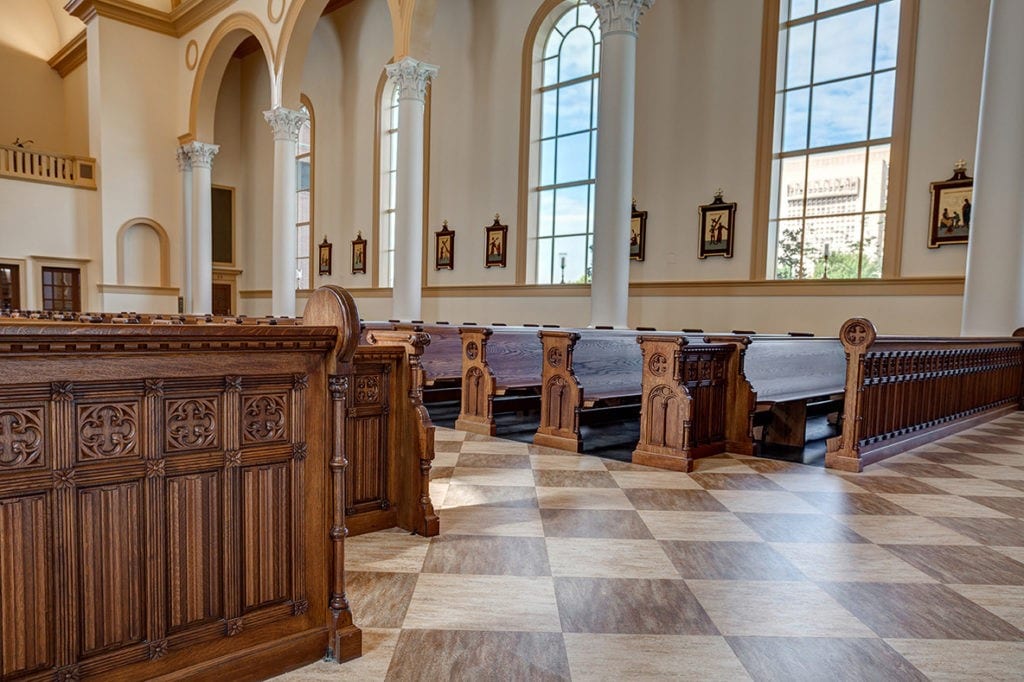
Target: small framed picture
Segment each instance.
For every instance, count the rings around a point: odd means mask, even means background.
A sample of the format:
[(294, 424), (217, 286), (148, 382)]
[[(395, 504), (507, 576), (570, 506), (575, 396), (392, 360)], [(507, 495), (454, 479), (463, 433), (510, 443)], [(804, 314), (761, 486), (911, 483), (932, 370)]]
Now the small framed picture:
[(731, 258), (733, 254), (733, 232), (737, 203), (724, 202), (722, 190), (718, 189), (712, 202), (699, 207), (699, 244), (698, 259), (704, 259), (710, 256), (721, 256), (727, 258)]
[(496, 267), (504, 268), (507, 264), (507, 236), (508, 226), (500, 224), (500, 216), (496, 214), (493, 224), (485, 227), (486, 233), (485, 268)]
[(357, 238), (352, 241), (352, 274), (366, 274), (366, 247), (367, 241), (361, 236), (361, 231), (357, 233)]
[(630, 233), (630, 260), (645, 261), (645, 256), (646, 229), (647, 223), (647, 211), (641, 211), (637, 210), (635, 197), (632, 203)]
[(319, 275), (324, 276), (332, 275), (332, 253), (333, 245), (327, 239), (326, 234), (324, 239), (319, 245)]
[(930, 184), (931, 196), (931, 209), (928, 248), (935, 248), (950, 244), (967, 244), (971, 228), (973, 179), (966, 174), (966, 163), (961, 160), (955, 165), (953, 176), (947, 180)]
[(447, 269), (454, 270), (454, 247), (455, 231), (450, 229), (447, 220), (444, 220), (441, 230), (435, 232), (435, 270)]

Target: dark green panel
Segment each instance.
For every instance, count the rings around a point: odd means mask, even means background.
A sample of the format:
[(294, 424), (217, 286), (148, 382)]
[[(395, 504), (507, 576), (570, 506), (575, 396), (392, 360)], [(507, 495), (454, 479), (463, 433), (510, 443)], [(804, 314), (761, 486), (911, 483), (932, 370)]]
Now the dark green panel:
[(225, 188), (213, 187), (212, 192), (212, 254), (214, 262), (225, 263), (233, 263), (233, 200), (234, 192), (233, 188)]

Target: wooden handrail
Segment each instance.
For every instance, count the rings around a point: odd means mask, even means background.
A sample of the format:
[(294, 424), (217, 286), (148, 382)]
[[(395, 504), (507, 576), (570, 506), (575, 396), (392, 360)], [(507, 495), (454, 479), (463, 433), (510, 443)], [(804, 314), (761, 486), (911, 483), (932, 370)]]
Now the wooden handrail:
[(44, 151), (9, 145), (0, 145), (0, 177), (4, 177), (59, 185), (90, 189), (96, 189), (96, 160), (92, 158)]

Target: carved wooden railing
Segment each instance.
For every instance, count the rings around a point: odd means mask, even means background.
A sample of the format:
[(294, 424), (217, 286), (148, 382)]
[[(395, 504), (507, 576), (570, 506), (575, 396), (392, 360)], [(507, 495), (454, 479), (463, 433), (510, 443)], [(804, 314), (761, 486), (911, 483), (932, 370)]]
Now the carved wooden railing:
[(329, 655), (343, 661), (360, 655), (361, 638), (345, 599), (344, 570), (346, 440), (344, 436), (351, 362), (360, 331), (355, 305), (344, 289), (320, 289), (309, 299), (303, 325), (83, 324), (5, 319), (0, 326), (0, 675), (4, 680), (67, 679), (135, 680), (161, 677), (261, 679)]
[(855, 318), (844, 323), (840, 336), (848, 357), (842, 434), (828, 441), (826, 466), (849, 471), (860, 471), (866, 465), (998, 416), (1022, 408), (1022, 383), (1024, 360), (1024, 329), (1007, 338), (931, 338), (878, 336), (874, 325), (867, 319)]
[(0, 177), (35, 181), (81, 188), (96, 189), (96, 162), (93, 158), (39, 151), (16, 146), (0, 145)]
[(693, 343), (683, 336), (647, 336), (638, 337), (643, 359), (643, 376), (639, 442), (632, 456), (633, 463), (687, 472), (692, 471), (695, 459), (725, 451), (752, 454), (751, 418), (754, 408), (754, 396), (743, 374), (743, 354), (747, 340), (739, 339), (734, 342), (705, 344)]

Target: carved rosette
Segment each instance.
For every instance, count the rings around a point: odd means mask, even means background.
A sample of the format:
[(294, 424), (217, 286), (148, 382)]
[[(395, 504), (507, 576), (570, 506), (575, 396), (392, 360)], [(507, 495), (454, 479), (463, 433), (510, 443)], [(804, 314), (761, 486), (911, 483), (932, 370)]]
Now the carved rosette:
[(563, 361), (563, 354), (562, 349), (555, 347), (549, 349), (547, 356), (548, 363), (553, 367), (560, 367)]
[(239, 617), (240, 618), (231, 619), (226, 622), (226, 634), (228, 637), (235, 636), (242, 633), (243, 629), (243, 618)]
[(146, 460), (146, 477), (150, 479), (157, 479), (165, 477), (165, 462), (162, 458), (157, 460)]
[(614, 33), (627, 33), (636, 36), (641, 16), (654, 4), (654, 0), (588, 0), (597, 13), (600, 21), (602, 36)]
[(428, 83), (435, 78), (438, 72), (438, 66), (430, 65), (410, 57), (406, 57), (386, 67), (387, 74), (390, 79), (394, 79), (399, 89), (399, 99), (413, 99), (421, 102), (425, 100), (426, 90)]
[(263, 112), (265, 119), (272, 128), (275, 140), (297, 143), (300, 130), (308, 119), (308, 115), (300, 111), (279, 107)]
[(0, 466), (9, 467), (22, 467), (34, 465), (42, 452), (43, 436), (43, 408), (0, 409)]
[(272, 395), (260, 395), (246, 398), (243, 407), (243, 442), (249, 443), (260, 442), (270, 442), (283, 440), (286, 432), (285, 401), (284, 396)]
[(309, 604), (308, 600), (301, 600), (293, 603), (293, 615), (298, 616), (305, 615), (309, 610)]
[(78, 407), (79, 439), (80, 457), (86, 460), (138, 455), (138, 420), (137, 405), (133, 403), (118, 403), (114, 404), (86, 405)]
[(184, 145), (180, 148), (188, 156), (190, 168), (199, 168), (212, 169), (213, 159), (220, 149), (219, 145), (194, 141)]
[(70, 382), (53, 382), (51, 385), (51, 400), (55, 402), (65, 402), (73, 400), (73, 384)]
[(479, 351), (478, 346), (476, 342), (471, 341), (466, 344), (465, 353), (466, 357), (470, 360), (475, 360), (478, 356)]
[(242, 453), (237, 450), (225, 452), (225, 462), (224, 466), (229, 469), (239, 467), (242, 461)]
[(877, 333), (873, 324), (868, 320), (864, 318), (852, 318), (845, 322), (840, 331), (840, 337), (847, 346), (864, 350), (874, 343)]
[(75, 475), (75, 469), (67, 469), (63, 469), (52, 471), (52, 480), (54, 489), (59, 490), (72, 489), (76, 486)]
[(159, 398), (163, 396), (164, 392), (163, 380), (159, 379), (145, 379), (145, 396), (152, 398)]
[(158, 660), (166, 656), (169, 650), (168, 643), (166, 639), (150, 642), (148, 643), (148, 655), (150, 660)]
[(293, 444), (293, 459), (300, 462), (305, 460), (308, 454), (308, 448), (307, 443), (303, 442)]
[(189, 451), (205, 449), (215, 449), (219, 442), (216, 418), (217, 407), (215, 398), (194, 398), (196, 399), (170, 400), (165, 402), (165, 417), (166, 447), (167, 451)]
[(362, 376), (356, 378), (355, 389), (355, 397), (357, 403), (377, 403), (380, 399), (380, 383), (378, 378), (373, 376)]
[(648, 363), (649, 370), (656, 376), (662, 376), (666, 373), (668, 365), (668, 359), (663, 353), (654, 353)]
[(307, 389), (309, 383), (309, 379), (308, 375), (301, 374), (294, 374), (293, 377), (293, 390), (297, 391), (301, 391)]
[(76, 682), (81, 679), (79, 667), (77, 664), (57, 669), (54, 674), (54, 679), (58, 682)]
[(242, 388), (242, 378), (237, 376), (227, 376), (225, 379), (225, 392), (232, 393), (240, 392)]

